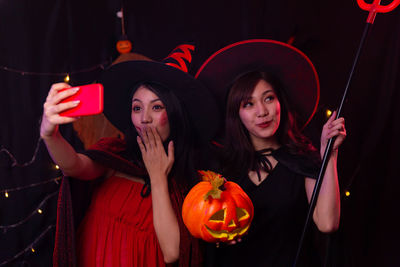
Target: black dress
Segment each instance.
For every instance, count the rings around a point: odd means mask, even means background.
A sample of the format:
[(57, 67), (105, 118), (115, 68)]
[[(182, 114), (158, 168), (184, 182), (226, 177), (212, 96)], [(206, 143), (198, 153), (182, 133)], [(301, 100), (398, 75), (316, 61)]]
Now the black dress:
[[(307, 200), (305, 188), (305, 177), (314, 177), (318, 170), (318, 164), (314, 164), (312, 160), (308, 160), (304, 157), (292, 156), (283, 148), (278, 150), (272, 155), (279, 161), (275, 167), (266, 179), (257, 186), (247, 177), (238, 181), (239, 184), (252, 200), (254, 207), (254, 217), (248, 234), (242, 238), (242, 242), (234, 245), (227, 245), (223, 244), (218, 248), (209, 248), (214, 245), (209, 245), (208, 252), (209, 266), (293, 266), (299, 242), (303, 229), (309, 205)], [(302, 254), (300, 266), (316, 266), (308, 260), (304, 263), (309, 256), (310, 240), (306, 239), (304, 246), (305, 250)]]

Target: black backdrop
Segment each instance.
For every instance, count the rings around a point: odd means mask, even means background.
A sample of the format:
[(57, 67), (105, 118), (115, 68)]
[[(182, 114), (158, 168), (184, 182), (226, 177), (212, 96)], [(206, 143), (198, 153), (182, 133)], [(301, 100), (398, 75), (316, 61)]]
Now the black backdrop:
[[(110, 64), (118, 55), (114, 46), (121, 33), (121, 20), (115, 15), (121, 6), (120, 1), (91, 0), (83, 1), (74, 0), (12, 1), (0, 0), (0, 146), (0, 266), (51, 266), (51, 257), (54, 235), (57, 184), (56, 179), (60, 174), (54, 167), (43, 144), (39, 143), (37, 155), (35, 150), (39, 135), (38, 127), (44, 100), (51, 83), (62, 81), (68, 72), (74, 85), (89, 83), (97, 78), (103, 66)], [(400, 266), (398, 218), (399, 175), (400, 95), (400, 7), (388, 14), (378, 14), (363, 51), (342, 113), (346, 119), (348, 136), (341, 149), (339, 161), (340, 185), (343, 193), (341, 226), (339, 231), (327, 237), (331, 240), (326, 266)], [(125, 1), (126, 32), (133, 43), (133, 51), (161, 61), (177, 44), (189, 41), (196, 43), (196, 51), (190, 71), (193, 75), (202, 62), (213, 52), (232, 42), (253, 38), (267, 38), (285, 41), (294, 38), (293, 44), (311, 58), (320, 76), (321, 96), (318, 113), (306, 131), (318, 146), (319, 129), (323, 122), (325, 109), (338, 106), (368, 14), (357, 7), (356, 0), (319, 1), (315, 0), (302, 1), (290, 0), (271, 1), (267, 0), (203, 1), (192, 2), (148, 0), (144, 1)], [(69, 125), (61, 129), (77, 149), (83, 147)], [(19, 164), (28, 163), (24, 166), (14, 166), (12, 155)], [(344, 194), (346, 190), (351, 192), (348, 198)], [(43, 213), (37, 213), (38, 206)], [(381, 1), (385, 4), (392, 1)]]

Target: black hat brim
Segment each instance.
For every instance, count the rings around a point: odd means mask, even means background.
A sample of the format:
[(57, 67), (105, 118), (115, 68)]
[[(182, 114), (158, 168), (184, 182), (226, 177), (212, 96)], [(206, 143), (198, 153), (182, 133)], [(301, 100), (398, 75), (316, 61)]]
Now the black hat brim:
[(298, 49), (290, 45), (278, 41), (265, 39), (253, 39), (235, 43), (225, 47), (216, 52), (205, 61), (196, 73), (195, 77), (212, 90), (218, 100), (220, 105), (225, 105), (225, 103), (228, 91), (233, 82), (241, 75), (250, 71), (263, 70), (270, 72), (279, 79), (283, 85), (293, 109), (296, 111), (299, 124), (304, 127), (308, 124), (317, 110), (320, 94), (320, 89), (318, 76), (314, 66), (308, 57)]
[(209, 140), (214, 136), (220, 121), (220, 116), (216, 101), (213, 95), (197, 80), (192, 76), (176, 68), (160, 62), (150, 61), (128, 61), (116, 64), (105, 70), (99, 79), (99, 83), (103, 84), (104, 90), (104, 113), (108, 120), (121, 131), (125, 131), (131, 123), (130, 116), (127, 112), (130, 108), (128, 101), (133, 89), (139, 84), (144, 83), (156, 83), (172, 90), (177, 97), (181, 102), (184, 109), (188, 114), (196, 131), (200, 132), (199, 135), (204, 140)]

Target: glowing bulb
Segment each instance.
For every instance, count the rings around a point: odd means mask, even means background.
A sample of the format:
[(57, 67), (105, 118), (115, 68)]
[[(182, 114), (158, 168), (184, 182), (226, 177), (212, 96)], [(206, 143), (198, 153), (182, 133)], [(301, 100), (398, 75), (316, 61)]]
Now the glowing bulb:
[(332, 111), (328, 109), (326, 111), (326, 116), (329, 117), (332, 115)]
[(55, 169), (59, 170), (60, 169), (59, 165), (55, 165)]
[(6, 190), (5, 195), (5, 197), (8, 198), (9, 196), (8, 192)]
[(38, 213), (41, 214), (44, 212), (40, 209), (38, 209)]
[(33, 249), (32, 247), (31, 250), (34, 254), (35, 250), (34, 247)]
[(64, 80), (67, 84), (70, 80), (70, 77), (68, 73), (67, 75), (64, 79)]
[(350, 191), (345, 191), (345, 196), (348, 197), (350, 196)]

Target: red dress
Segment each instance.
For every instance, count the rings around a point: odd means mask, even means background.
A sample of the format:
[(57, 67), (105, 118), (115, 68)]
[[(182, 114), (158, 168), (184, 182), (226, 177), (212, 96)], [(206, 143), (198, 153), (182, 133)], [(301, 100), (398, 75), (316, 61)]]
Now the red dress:
[[(68, 177), (63, 178), (60, 189), (57, 211), (57, 223), (55, 245), (53, 256), (53, 267), (76, 267), (76, 258), (80, 266), (88, 267), (97, 266), (165, 266), (162, 253), (158, 243), (153, 224), (152, 204), (151, 195), (143, 198), (140, 193), (143, 188), (143, 184), (119, 177), (112, 176), (108, 178), (96, 189), (91, 198), (91, 205), (85, 214), (85, 218), (80, 224), (75, 240), (74, 219), (74, 209)], [(195, 267), (202, 266), (202, 257), (198, 240), (192, 237), (184, 225), (181, 216), (181, 209), (184, 198), (182, 191), (173, 178), (172, 178), (169, 182), (169, 189), (171, 201), (180, 229), (180, 247), (179, 260), (175, 265), (182, 267)], [(126, 146), (125, 141), (117, 138), (104, 138), (84, 153), (91, 158), (109, 168), (141, 178), (147, 172), (119, 155)], [(79, 204), (75, 207), (79, 209)]]
[(87, 267), (96, 266), (165, 266), (162, 253), (157, 238), (153, 224), (152, 205), (152, 201), (151, 196), (143, 197), (140, 194), (143, 184), (119, 177), (113, 176), (105, 180), (95, 191), (88, 211), (77, 232), (77, 250), (78, 266), (83, 266)]

